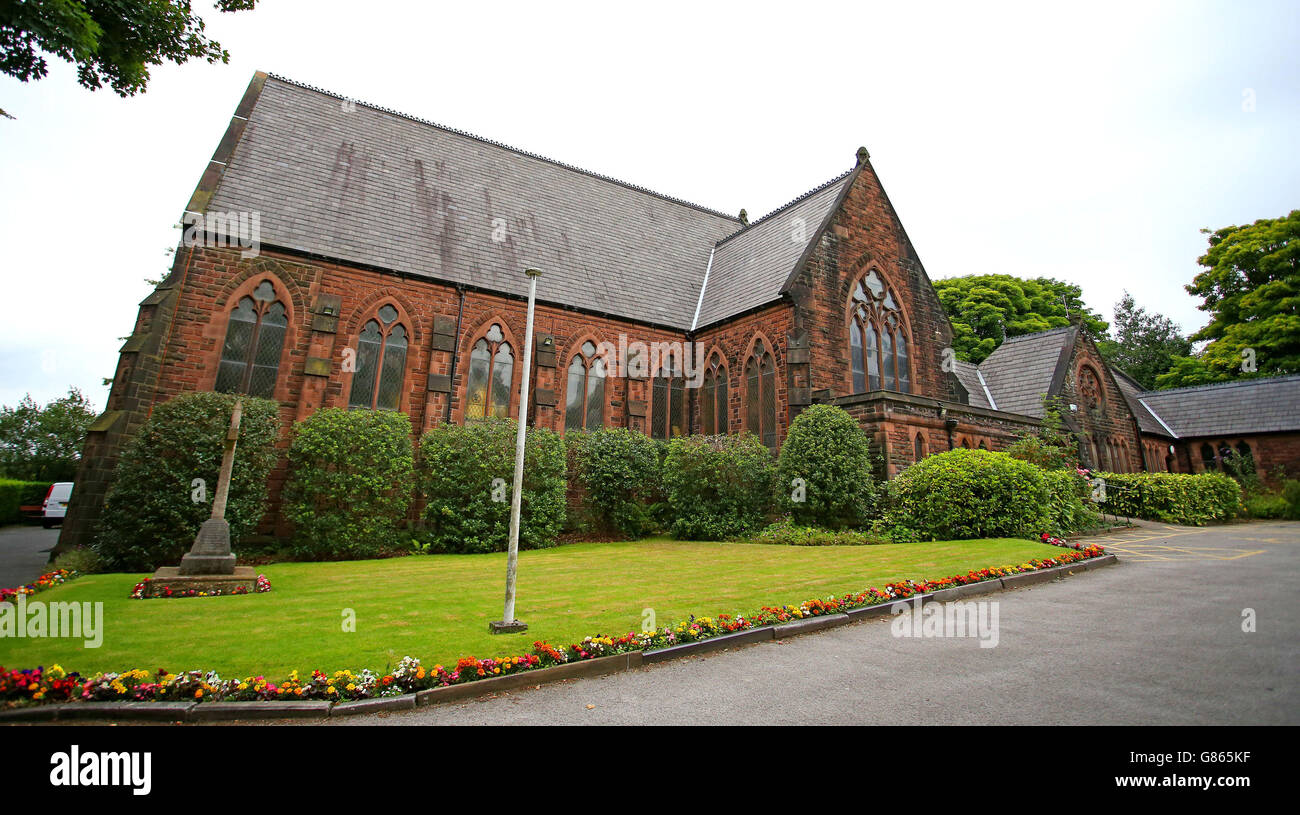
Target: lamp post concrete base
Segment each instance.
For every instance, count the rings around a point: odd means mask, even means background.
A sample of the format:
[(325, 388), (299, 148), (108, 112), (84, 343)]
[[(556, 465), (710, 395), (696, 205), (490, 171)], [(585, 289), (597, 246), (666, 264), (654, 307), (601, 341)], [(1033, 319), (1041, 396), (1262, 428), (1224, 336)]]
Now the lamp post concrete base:
[(515, 620), (510, 622), (500, 621), (494, 621), (489, 623), (489, 632), (493, 634), (502, 634), (519, 633), (527, 630), (527, 624), (521, 621)]

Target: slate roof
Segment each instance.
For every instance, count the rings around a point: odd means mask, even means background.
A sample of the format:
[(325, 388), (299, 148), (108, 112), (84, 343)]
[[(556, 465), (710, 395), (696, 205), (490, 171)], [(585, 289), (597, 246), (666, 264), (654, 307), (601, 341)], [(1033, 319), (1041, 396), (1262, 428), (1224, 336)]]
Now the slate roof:
[[(808, 239), (814, 239), (847, 174), (805, 195), (780, 210), (745, 229), (737, 218), (452, 129), (268, 75), (206, 211), (259, 211), (262, 244), (523, 297), (528, 291), (524, 268), (540, 267), (539, 300), (668, 327), (691, 329), (697, 309), (712, 322), (777, 298), (803, 247), (789, 240), (789, 219), (806, 217)], [(701, 297), (709, 256), (717, 247), (708, 291)]]
[(1045, 331), (1008, 338), (978, 367), (1000, 411), (1038, 417), (1044, 416), (1041, 397), (1049, 392), (1063, 348), (1073, 343), (1075, 326), (1068, 326)]
[(1253, 379), (1187, 388), (1145, 392), (1139, 397), (1145, 405), (1176, 432), (1179, 438), (1234, 436), (1258, 433), (1300, 430), (1300, 374), (1282, 377)]
[(979, 367), (975, 364), (959, 360), (955, 360), (954, 374), (968, 392), (970, 405), (986, 408), (993, 408), (985, 389), (985, 382), (981, 380)]
[(1141, 433), (1170, 437), (1174, 435), (1172, 429), (1165, 426), (1147, 407), (1142, 401), (1143, 391), (1138, 383), (1117, 368), (1111, 367), (1110, 371), (1116, 381), (1123, 396), (1130, 410), (1137, 420)]
[(848, 182), (850, 171), (801, 196), (720, 243), (713, 258), (695, 326), (701, 328), (776, 299), (809, 243), (815, 239)]

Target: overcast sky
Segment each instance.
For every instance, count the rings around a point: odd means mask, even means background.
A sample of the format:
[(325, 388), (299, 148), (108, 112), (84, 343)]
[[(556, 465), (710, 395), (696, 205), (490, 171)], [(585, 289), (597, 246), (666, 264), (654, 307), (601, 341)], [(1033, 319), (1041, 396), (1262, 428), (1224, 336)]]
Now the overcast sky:
[(77, 385), (102, 409), (120, 345), (153, 278), (164, 277), (180, 233), (173, 229), (255, 69), (263, 70), (431, 120), (726, 212), (762, 215), (852, 166), (857, 146), (865, 145), (932, 279), (982, 272), (1055, 277), (1080, 284), (1089, 305), (1107, 317), (1126, 287), (1145, 307), (1163, 312), (1191, 332), (1206, 321), (1184, 289), (1206, 244), (1198, 230), (1277, 217), (1300, 205), (1300, 3), (876, 4), (684, 4), (553, 6), (549, 4), (352, 2), (265, 0), (257, 11), (223, 16), (196, 0), (211, 35), (232, 53), (230, 64), (156, 67), (146, 94), (128, 99), (78, 86), (72, 68), (52, 57), (49, 78), (25, 84), (0, 78), (0, 105), (17, 119), (0, 119), (0, 257), (5, 311), (0, 326), (0, 404), (14, 405), (27, 391), (42, 403)]

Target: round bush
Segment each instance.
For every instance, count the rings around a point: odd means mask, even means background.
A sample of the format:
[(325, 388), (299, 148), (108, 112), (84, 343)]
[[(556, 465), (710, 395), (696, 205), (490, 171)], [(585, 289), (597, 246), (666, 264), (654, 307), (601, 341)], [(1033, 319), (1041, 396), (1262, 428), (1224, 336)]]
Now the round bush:
[(288, 453), (289, 477), (284, 490), (283, 515), (294, 526), (289, 548), (294, 557), (306, 560), (360, 559), (381, 556), (397, 548), (397, 526), (406, 514), (411, 498), (414, 472), (411, 423), (405, 414), (387, 411), (327, 408), (297, 423)]
[[(513, 420), (494, 419), (461, 425), (441, 424), (424, 433), (420, 446), (420, 484), (426, 503), (423, 515), (426, 540), (432, 553), (473, 553), (503, 551), (507, 548), (515, 456), (516, 424)], [(525, 445), (525, 461), (520, 520), (520, 549), (534, 549), (553, 546), (564, 524), (566, 509), (566, 459), (564, 441), (559, 435), (545, 428), (528, 428)]]
[(1041, 469), (1005, 454), (979, 450), (958, 449), (930, 456), (909, 467), (890, 483), (890, 506), (886, 518), (892, 534), (924, 540), (937, 540), (1036, 535), (1048, 528), (1050, 493)]
[(570, 432), (565, 438), (573, 454), (576, 479), (585, 493), (583, 506), (597, 524), (631, 539), (645, 535), (653, 526), (649, 508), (659, 492), (659, 451), (654, 441), (643, 433), (625, 428), (602, 428), (589, 432)]
[(749, 535), (763, 526), (770, 508), (775, 467), (770, 451), (752, 434), (678, 437), (669, 442), (662, 473), (673, 535), (689, 540), (722, 540)]
[(1089, 482), (1078, 474), (1078, 470), (1047, 469), (1042, 472), (1048, 492), (1048, 524), (1043, 530), (1058, 536), (1067, 535), (1098, 526), (1101, 520), (1100, 515), (1086, 499), (1090, 489)]
[(114, 481), (107, 494), (95, 546), (108, 571), (151, 571), (160, 566), (177, 564), (191, 546), (200, 526), (210, 517), (230, 419), (236, 399), (242, 400), (242, 416), (225, 516), (230, 526), (232, 545), (254, 530), (267, 511), (267, 479), (279, 455), (275, 445), (280, 432), (279, 405), (272, 400), (208, 392), (182, 394), (155, 407), (150, 418), (124, 447), (118, 463)]
[(777, 476), (778, 505), (797, 525), (811, 525), (833, 530), (862, 527), (868, 523), (874, 511), (876, 491), (872, 476), (872, 459), (870, 441), (854, 419), (841, 408), (829, 405), (813, 405), (803, 410), (791, 425), (778, 459)]

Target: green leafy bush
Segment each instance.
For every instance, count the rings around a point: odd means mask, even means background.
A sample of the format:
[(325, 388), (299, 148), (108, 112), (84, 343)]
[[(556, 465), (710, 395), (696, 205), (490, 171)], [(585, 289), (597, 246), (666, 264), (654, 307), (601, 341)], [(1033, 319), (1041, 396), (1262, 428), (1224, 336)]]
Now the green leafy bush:
[(1048, 502), (1047, 509), (1048, 523), (1044, 530), (1058, 536), (1063, 536), (1098, 526), (1101, 521), (1100, 515), (1087, 499), (1090, 491), (1089, 482), (1072, 469), (1050, 469), (1042, 471), (1048, 491)]
[(850, 530), (831, 531), (811, 526), (798, 525), (788, 518), (765, 527), (753, 540), (757, 543), (800, 546), (850, 546), (879, 544), (889, 542), (869, 534)]
[[(419, 481), (426, 503), (423, 515), (425, 540), (433, 553), (472, 553), (502, 551), (508, 546), (510, 503), (514, 469), (516, 425), (512, 420), (494, 419), (461, 425), (441, 424), (424, 433), (420, 446)], [(554, 545), (564, 523), (566, 511), (566, 456), (563, 438), (546, 428), (527, 428), (524, 475), (521, 500), (520, 549), (536, 549)]]
[(654, 441), (642, 433), (624, 428), (601, 428), (591, 432), (570, 432), (565, 438), (574, 458), (574, 476), (585, 492), (584, 507), (598, 525), (632, 539), (644, 536), (654, 526), (649, 509), (660, 493), (660, 469), (659, 450)]
[(408, 416), (399, 412), (327, 408), (297, 423), (288, 453), (289, 477), (285, 486), (282, 513), (294, 527), (288, 550), (296, 558), (308, 560), (360, 559), (387, 555), (398, 548), (397, 530), (411, 503), (414, 470), (411, 425)]
[(763, 525), (771, 504), (775, 467), (770, 451), (753, 434), (743, 433), (736, 435), (678, 437), (670, 441), (663, 465), (663, 479), (673, 535), (689, 540), (720, 540), (750, 535)]
[(870, 441), (854, 419), (844, 409), (831, 405), (813, 405), (803, 410), (791, 425), (778, 459), (777, 476), (778, 506), (790, 515), (793, 523), (832, 529), (858, 528), (868, 524), (874, 512), (876, 492), (872, 476), (872, 457)]
[(1300, 480), (1287, 480), (1283, 482), (1281, 493), (1286, 502), (1287, 508), (1286, 512), (1283, 517), (1292, 520), (1300, 520)]
[(64, 552), (56, 558), (50, 566), (50, 570), (66, 569), (78, 572), (83, 575), (98, 573), (104, 571), (104, 562), (94, 549), (85, 547), (77, 547)]
[(23, 520), (21, 506), (38, 506), (42, 504), (51, 484), (43, 481), (27, 481), (8, 479), (0, 479), (0, 524), (16, 523)]
[(1243, 501), (1246, 516), (1257, 519), (1282, 519), (1288, 516), (1289, 507), (1285, 497), (1280, 493), (1272, 492), (1249, 495)]
[(1220, 473), (1182, 474), (1178, 473), (1094, 473), (1106, 481), (1105, 512), (1169, 523), (1195, 525), (1227, 521), (1236, 517), (1242, 509), (1242, 489), (1237, 481)]
[(1006, 454), (979, 450), (957, 449), (928, 457), (909, 467), (890, 483), (890, 505), (882, 526), (892, 539), (937, 540), (1036, 535), (1049, 527), (1051, 494), (1042, 469)]
[(237, 397), (243, 400), (242, 416), (225, 516), (230, 526), (232, 543), (253, 531), (267, 511), (267, 479), (277, 459), (276, 442), (280, 432), (279, 405), (271, 400), (207, 392), (185, 393), (155, 407), (151, 417), (123, 448), (113, 483), (106, 496), (103, 515), (94, 547), (109, 570), (149, 571), (163, 565), (175, 565), (190, 548), (201, 524), (210, 517), (230, 419)]

